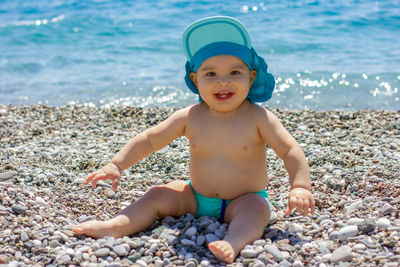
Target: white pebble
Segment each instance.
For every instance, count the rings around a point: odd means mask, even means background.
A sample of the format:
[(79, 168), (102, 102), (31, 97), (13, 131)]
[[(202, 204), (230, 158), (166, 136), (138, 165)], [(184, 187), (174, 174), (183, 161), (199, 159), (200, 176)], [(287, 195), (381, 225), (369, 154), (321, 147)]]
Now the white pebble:
[(390, 220), (389, 220), (385, 218), (380, 218), (379, 220), (378, 218), (377, 224), (377, 228), (380, 229), (385, 229), (389, 228), (391, 224)]

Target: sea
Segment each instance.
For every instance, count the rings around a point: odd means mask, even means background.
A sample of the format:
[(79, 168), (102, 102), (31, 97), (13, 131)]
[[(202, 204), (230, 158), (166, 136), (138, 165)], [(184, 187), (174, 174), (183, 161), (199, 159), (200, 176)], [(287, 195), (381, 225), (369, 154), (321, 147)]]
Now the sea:
[(400, 0), (302, 0), (240, 1), (193, 0), (189, 1), (165, 0), (0, 0), (0, 104), (24, 105), (41, 104), (56, 106), (83, 104), (108, 107), (121, 106), (151, 107), (156, 106), (181, 107), (195, 103), (199, 100), (186, 86), (184, 80), (185, 59), (182, 47), (182, 34), (188, 24), (201, 18), (218, 15), (232, 16), (242, 21), (250, 33), (253, 46), (266, 60), (277, 84), (271, 99), (261, 104), (273, 108), (282, 108), (294, 110), (400, 110)]

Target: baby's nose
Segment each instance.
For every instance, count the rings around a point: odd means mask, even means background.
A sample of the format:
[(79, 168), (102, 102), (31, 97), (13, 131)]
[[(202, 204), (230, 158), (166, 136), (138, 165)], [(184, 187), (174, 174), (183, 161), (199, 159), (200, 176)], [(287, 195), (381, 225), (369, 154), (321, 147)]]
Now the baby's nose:
[(222, 75), (221, 77), (220, 75), (218, 82), (221, 84), (226, 84), (230, 83), (230, 80), (228, 76), (226, 75)]

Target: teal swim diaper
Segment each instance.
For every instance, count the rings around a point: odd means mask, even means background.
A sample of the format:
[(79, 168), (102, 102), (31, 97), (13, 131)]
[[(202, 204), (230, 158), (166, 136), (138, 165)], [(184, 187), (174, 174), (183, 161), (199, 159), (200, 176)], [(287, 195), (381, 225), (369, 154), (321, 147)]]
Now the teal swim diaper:
[[(185, 180), (190, 186), (195, 196), (197, 203), (197, 212), (196, 217), (206, 216), (213, 217), (219, 219), (220, 222), (224, 222), (224, 217), (226, 206), (233, 200), (226, 200), (218, 198), (207, 197), (200, 194), (194, 189), (190, 180)], [(259, 195), (263, 197), (267, 202), (269, 206), (271, 211), (272, 211), (271, 205), (268, 199), (268, 194), (264, 188), (263, 190), (253, 193)]]

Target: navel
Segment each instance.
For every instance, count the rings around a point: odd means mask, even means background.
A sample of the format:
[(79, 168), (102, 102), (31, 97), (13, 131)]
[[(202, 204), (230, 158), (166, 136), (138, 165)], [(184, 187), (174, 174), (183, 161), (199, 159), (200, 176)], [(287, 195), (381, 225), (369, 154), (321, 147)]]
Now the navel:
[(248, 150), (248, 147), (247, 146), (243, 146), (243, 150), (246, 151)]

